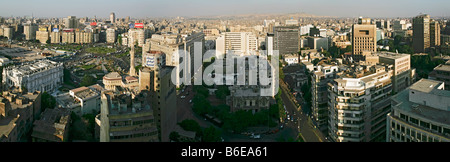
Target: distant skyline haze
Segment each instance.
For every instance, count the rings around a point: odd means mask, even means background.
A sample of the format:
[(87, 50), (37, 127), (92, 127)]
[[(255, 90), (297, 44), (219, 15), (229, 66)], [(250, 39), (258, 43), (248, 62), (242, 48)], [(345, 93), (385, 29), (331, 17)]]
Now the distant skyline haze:
[(398, 17), (413, 17), (421, 13), (426, 13), (433, 17), (445, 17), (450, 16), (450, 0), (379, 0), (375, 1), (371, 0), (342, 0), (338, 1), (332, 0), (229, 0), (156, 0), (149, 0), (145, 1), (141, 0), (79, 0), (75, 1), (45, 0), (21, 0), (4, 2), (0, 6), (0, 16), (5, 17), (17, 17), (28, 16), (52, 18), (53, 17), (65, 17), (69, 16), (107, 18), (111, 12), (115, 13), (117, 18), (124, 18), (128, 16), (135, 18), (141, 18), (174, 17), (178, 16), (187, 17), (212, 16), (227, 15), (252, 14), (298, 13), (305, 13), (320, 16), (345, 17), (389, 17), (393, 18)]

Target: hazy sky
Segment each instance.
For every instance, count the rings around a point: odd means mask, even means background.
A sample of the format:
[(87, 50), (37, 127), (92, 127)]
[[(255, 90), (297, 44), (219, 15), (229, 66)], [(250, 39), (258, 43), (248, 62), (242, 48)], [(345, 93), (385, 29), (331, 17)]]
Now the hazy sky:
[(430, 16), (450, 16), (450, 0), (144, 0), (73, 0), (69, 1), (61, 0), (0, 0), (0, 16), (6, 17), (13, 16), (29, 16), (33, 13), (35, 17), (65, 17), (71, 15), (79, 17), (93, 17), (104, 18), (108, 17), (111, 12), (115, 12), (117, 18), (123, 18), (127, 16), (138, 18), (148, 17), (181, 16), (203, 16), (226, 15), (242, 14), (265, 13), (297, 13), (301, 12), (323, 16), (354, 17), (362, 16), (371, 17), (412, 17), (422, 13), (430, 14)]

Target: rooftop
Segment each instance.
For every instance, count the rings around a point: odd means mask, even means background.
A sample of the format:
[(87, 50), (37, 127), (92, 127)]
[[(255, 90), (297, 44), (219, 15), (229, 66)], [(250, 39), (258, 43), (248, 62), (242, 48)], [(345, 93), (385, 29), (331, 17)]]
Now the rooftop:
[(450, 125), (450, 111), (446, 111), (439, 109), (433, 108), (428, 106), (422, 105), (409, 101), (409, 92), (410, 88), (408, 88), (404, 90), (393, 96), (392, 99), (393, 105), (396, 105), (395, 108), (410, 113), (436, 122), (441, 123), (448, 125)]
[(450, 70), (450, 65), (443, 64), (436, 66), (434, 69), (434, 70), (439, 71), (445, 71), (449, 72)]

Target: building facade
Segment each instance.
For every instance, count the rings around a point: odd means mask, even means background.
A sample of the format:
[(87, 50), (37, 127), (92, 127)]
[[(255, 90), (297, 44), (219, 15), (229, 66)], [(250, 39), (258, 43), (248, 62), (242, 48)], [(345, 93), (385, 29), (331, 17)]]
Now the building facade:
[(96, 122), (100, 130), (100, 142), (158, 142), (158, 130), (157, 128), (153, 109), (149, 99), (148, 99), (151, 95), (147, 92), (142, 92), (134, 97), (129, 94), (116, 94), (111, 91), (104, 91), (101, 96), (102, 104), (100, 114), (96, 116)]
[(376, 25), (371, 24), (371, 19), (369, 18), (364, 18), (360, 17), (358, 20), (358, 24), (354, 24), (352, 27), (352, 51), (355, 58), (353, 58), (358, 60), (358, 56), (364, 55), (363, 54), (363, 52), (376, 52), (376, 47), (377, 49), (376, 42), (377, 38), (376, 37)]
[(423, 53), (427, 52), (431, 44), (430, 43), (430, 16), (426, 14), (422, 15), (412, 18), (413, 22), (413, 48), (415, 53)]
[(3, 84), (7, 87), (19, 87), (20, 89), (24, 88), (31, 92), (35, 91), (48, 92), (52, 92), (59, 88), (59, 87), (63, 82), (63, 63), (55, 62), (50, 60), (44, 59), (25, 63), (21, 65), (16, 65), (8, 67), (3, 69)]
[(450, 142), (450, 123), (448, 119), (450, 115), (450, 92), (444, 89), (444, 83), (441, 81), (437, 81), (426, 79), (422, 79), (411, 86), (392, 97), (392, 112), (387, 115), (386, 142)]
[(278, 50), (280, 55), (285, 54), (294, 53), (298, 53), (300, 50), (299, 46), (300, 46), (299, 40), (300, 38), (299, 31), (299, 27), (297, 26), (275, 26), (273, 30), (274, 37), (273, 38), (273, 46), (274, 50)]
[(392, 74), (392, 66), (385, 66), (375, 65), (373, 66), (356, 66), (343, 73), (338, 79), (335, 79), (333, 83), (328, 83), (328, 103), (329, 109), (328, 134), (331, 140), (337, 142), (358, 142), (381, 141), (385, 141), (386, 129), (386, 114), (390, 112), (390, 99), (392, 91), (392, 84), (391, 80)]

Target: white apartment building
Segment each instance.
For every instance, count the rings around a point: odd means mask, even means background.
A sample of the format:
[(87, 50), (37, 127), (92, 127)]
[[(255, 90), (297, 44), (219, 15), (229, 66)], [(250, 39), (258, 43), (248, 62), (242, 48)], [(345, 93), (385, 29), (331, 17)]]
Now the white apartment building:
[(331, 140), (338, 142), (358, 142), (381, 141), (385, 141), (386, 129), (386, 114), (390, 112), (390, 99), (392, 91), (391, 75), (392, 73), (392, 65), (386, 66), (375, 65), (373, 66), (366, 66), (365, 68), (360, 66), (353, 67), (353, 69), (344, 73), (332, 83), (328, 83), (328, 101), (329, 111), (328, 132)]
[(256, 36), (250, 32), (225, 32), (227, 33), (223, 33), (217, 38), (216, 43), (216, 51), (222, 53), (220, 54), (225, 54), (227, 50), (231, 50), (234, 54), (241, 55), (250, 55), (252, 51), (253, 52), (257, 51), (258, 49), (258, 41)]
[(63, 63), (56, 62), (44, 59), (25, 63), (21, 65), (16, 65), (8, 67), (3, 69), (3, 84), (7, 87), (16, 86), (14, 87), (25, 88), (30, 92), (38, 91), (45, 92), (52, 92), (56, 90), (63, 82)]

